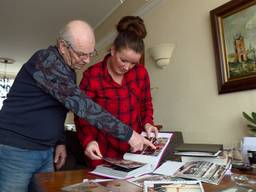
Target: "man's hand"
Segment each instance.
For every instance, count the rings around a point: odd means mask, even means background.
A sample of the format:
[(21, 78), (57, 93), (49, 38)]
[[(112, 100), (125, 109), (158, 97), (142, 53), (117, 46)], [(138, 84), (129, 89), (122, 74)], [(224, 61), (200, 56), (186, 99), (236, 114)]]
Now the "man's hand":
[(87, 156), (91, 159), (94, 160), (98, 160), (102, 159), (102, 155), (99, 148), (98, 143), (95, 141), (91, 141), (87, 146), (85, 152), (84, 152), (86, 156)]
[(150, 141), (146, 139), (141, 135), (134, 131), (133, 132), (133, 133), (129, 141), (128, 142), (131, 147), (131, 150), (132, 152), (141, 151), (143, 150), (144, 145), (149, 146), (153, 149), (157, 149), (156, 148)]
[(152, 137), (151, 132), (153, 132), (155, 137), (157, 138), (158, 132), (158, 131), (157, 127), (156, 127), (149, 123), (146, 123), (144, 127), (145, 131), (146, 131), (147, 135), (148, 138)]
[(65, 163), (67, 155), (66, 150), (66, 149), (65, 145), (57, 145), (55, 151), (55, 153), (54, 162), (57, 170), (61, 168)]

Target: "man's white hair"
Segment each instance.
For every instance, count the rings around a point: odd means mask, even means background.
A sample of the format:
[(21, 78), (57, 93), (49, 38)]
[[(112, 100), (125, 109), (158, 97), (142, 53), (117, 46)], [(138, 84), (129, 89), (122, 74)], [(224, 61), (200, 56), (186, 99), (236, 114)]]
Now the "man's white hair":
[(92, 31), (93, 34), (93, 30), (92, 28), (87, 22), (80, 20), (73, 20), (66, 24), (59, 32), (57, 39), (57, 41), (63, 40), (67, 43), (74, 48), (76, 48), (76, 46), (73, 31), (77, 29), (77, 26), (81, 27), (81, 30), (83, 27), (83, 30)]

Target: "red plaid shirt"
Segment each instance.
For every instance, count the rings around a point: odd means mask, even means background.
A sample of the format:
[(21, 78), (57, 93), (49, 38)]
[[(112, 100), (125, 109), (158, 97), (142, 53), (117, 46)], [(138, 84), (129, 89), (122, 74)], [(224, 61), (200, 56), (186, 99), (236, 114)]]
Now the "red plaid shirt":
[[(152, 99), (150, 91), (150, 82), (149, 77), (144, 65), (138, 64), (125, 74), (123, 78), (122, 85), (117, 84), (110, 75), (107, 69), (107, 61), (110, 55), (107, 55), (102, 62), (100, 62), (92, 66), (85, 71), (80, 86), (81, 90), (85, 91), (85, 94), (112, 114), (139, 133), (143, 130), (144, 125), (147, 123), (153, 124), (153, 114)], [(94, 140), (98, 142), (100, 150), (104, 158), (105, 157), (122, 157), (124, 153), (129, 150), (129, 146), (127, 142), (123, 142), (108, 134), (102, 131), (100, 131), (81, 118), (75, 117), (75, 123), (79, 139), (85, 150), (88, 143)], [(88, 158), (89, 167), (94, 167), (102, 163), (102, 161), (93, 161)]]

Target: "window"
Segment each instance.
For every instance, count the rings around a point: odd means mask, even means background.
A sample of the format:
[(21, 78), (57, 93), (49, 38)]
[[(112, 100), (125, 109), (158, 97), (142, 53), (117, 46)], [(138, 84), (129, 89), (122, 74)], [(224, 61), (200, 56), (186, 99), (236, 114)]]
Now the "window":
[(7, 95), (14, 81), (14, 78), (10, 78), (5, 76), (1, 77), (0, 78), (0, 109), (2, 108), (3, 102), (7, 97)]

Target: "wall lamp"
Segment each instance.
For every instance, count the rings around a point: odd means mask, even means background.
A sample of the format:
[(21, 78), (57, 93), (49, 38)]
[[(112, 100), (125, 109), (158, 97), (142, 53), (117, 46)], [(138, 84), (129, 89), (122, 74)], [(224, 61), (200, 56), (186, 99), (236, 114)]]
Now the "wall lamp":
[(158, 66), (161, 68), (166, 68), (170, 62), (171, 57), (174, 49), (175, 48), (175, 44), (172, 44), (169, 43), (165, 44), (159, 44), (150, 48), (149, 49), (149, 53), (152, 57), (157, 65)]

